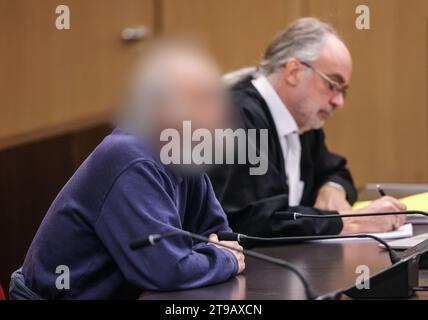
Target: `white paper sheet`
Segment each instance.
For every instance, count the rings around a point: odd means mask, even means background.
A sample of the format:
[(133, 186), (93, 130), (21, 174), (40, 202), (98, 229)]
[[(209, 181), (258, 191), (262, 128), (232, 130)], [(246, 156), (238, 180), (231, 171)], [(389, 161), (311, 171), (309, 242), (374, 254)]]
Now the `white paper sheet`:
[(413, 247), (424, 241), (428, 239), (428, 233), (424, 233), (426, 234), (420, 234), (420, 235), (409, 238), (396, 240), (388, 242), (392, 249), (399, 250), (405, 250), (409, 248)]
[[(371, 233), (371, 235), (375, 236), (384, 240), (407, 238), (414, 236), (413, 235), (413, 229), (412, 224), (406, 224), (402, 226), (397, 230), (393, 231), (384, 233)], [(370, 241), (370, 238), (348, 238), (344, 239), (338, 239), (318, 240), (312, 242), (323, 243), (337, 243), (353, 241)]]

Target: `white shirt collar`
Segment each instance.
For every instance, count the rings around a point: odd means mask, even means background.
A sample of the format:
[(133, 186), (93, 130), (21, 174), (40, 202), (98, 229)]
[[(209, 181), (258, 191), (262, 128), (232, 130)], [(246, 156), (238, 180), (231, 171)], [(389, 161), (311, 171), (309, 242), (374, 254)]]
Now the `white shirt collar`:
[(252, 80), (252, 83), (257, 90), (266, 102), (268, 106), (274, 121), (279, 137), (284, 137), (292, 133), (298, 133), (298, 127), (293, 117), (278, 95), (277, 93), (268, 80), (264, 75), (260, 74), (256, 78)]

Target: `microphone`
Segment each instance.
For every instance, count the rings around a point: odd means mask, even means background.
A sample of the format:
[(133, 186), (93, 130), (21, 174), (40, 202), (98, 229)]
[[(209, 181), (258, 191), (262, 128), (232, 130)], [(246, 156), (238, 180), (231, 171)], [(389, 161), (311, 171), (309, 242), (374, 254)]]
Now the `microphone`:
[(308, 214), (304, 214), (296, 212), (286, 211), (279, 211), (274, 213), (273, 217), (284, 220), (296, 220), (300, 218), (330, 219), (335, 218), (337, 219), (353, 217), (377, 216), (398, 215), (403, 215), (414, 214), (426, 216), (428, 217), (428, 212), (422, 211), (412, 210), (407, 211), (389, 212), (368, 213), (364, 213), (342, 214), (330, 214), (324, 215)]
[(245, 249), (238, 249), (223, 243), (218, 243), (210, 240), (209, 238), (183, 230), (176, 230), (159, 234), (153, 234), (143, 238), (132, 241), (129, 246), (131, 250), (136, 250), (150, 246), (154, 246), (158, 242), (164, 239), (177, 236), (187, 236), (191, 238), (216, 245), (233, 251), (242, 253), (247, 256), (285, 268), (294, 273), (302, 283), (305, 290), (306, 297), (310, 300), (314, 300), (320, 297), (314, 290), (300, 271), (291, 264), (284, 260), (272, 257), (253, 251)]
[(129, 246), (131, 250), (136, 250), (138, 249), (156, 245), (156, 243), (164, 239), (177, 236), (182, 234), (182, 232), (178, 231), (170, 231), (172, 232), (167, 232), (160, 234), (152, 234), (147, 237), (135, 240), (131, 242)]
[(249, 236), (237, 233), (229, 232), (219, 232), (218, 235), (219, 240), (226, 241), (237, 241), (244, 246), (249, 244), (270, 245), (274, 245), (289, 244), (299, 242), (318, 240), (336, 239), (359, 238), (370, 238), (382, 244), (386, 249), (388, 251), (391, 263), (394, 264), (402, 260), (401, 259), (397, 252), (392, 249), (385, 241), (375, 236), (368, 234), (342, 235), (308, 236), (287, 237), (283, 237), (265, 238)]

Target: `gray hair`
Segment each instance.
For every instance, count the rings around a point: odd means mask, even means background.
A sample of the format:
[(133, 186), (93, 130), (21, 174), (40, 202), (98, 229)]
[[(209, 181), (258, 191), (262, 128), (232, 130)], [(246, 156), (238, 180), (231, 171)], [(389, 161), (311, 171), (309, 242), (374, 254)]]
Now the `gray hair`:
[(263, 73), (268, 75), (273, 73), (286, 65), (290, 58), (295, 58), (307, 62), (313, 62), (318, 59), (324, 46), (324, 42), (327, 35), (333, 35), (340, 39), (340, 37), (335, 29), (330, 25), (315, 18), (308, 17), (299, 19), (292, 24), (283, 32), (276, 37), (268, 47), (260, 64), (260, 69)]
[(178, 79), (173, 79), (164, 71), (173, 69), (184, 61), (191, 61), (195, 63), (202, 61), (205, 63), (211, 62), (210, 56), (206, 50), (196, 42), (191, 39), (159, 39), (150, 45), (141, 56), (132, 73), (129, 85), (116, 120), (118, 126), (137, 131), (151, 132), (156, 119), (155, 114), (160, 108), (169, 107), (176, 112), (180, 112), (177, 107), (178, 103), (174, 92), (175, 82)]

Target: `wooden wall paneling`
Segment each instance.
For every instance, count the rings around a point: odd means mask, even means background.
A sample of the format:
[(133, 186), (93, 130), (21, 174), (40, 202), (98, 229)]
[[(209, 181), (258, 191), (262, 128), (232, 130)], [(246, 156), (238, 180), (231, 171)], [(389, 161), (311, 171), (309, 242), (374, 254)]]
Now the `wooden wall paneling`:
[(70, 142), (70, 137), (64, 136), (59, 138), (7, 150), (0, 153), (0, 215), (1, 219), (0, 228), (0, 251), (1, 255), (0, 264), (0, 280), (4, 288), (8, 287), (11, 272), (20, 266), (31, 241), (45, 213), (56, 194), (67, 180), (73, 168), (72, 159), (69, 148)]
[(309, 0), (306, 14), (319, 17), (335, 25), (339, 30), (350, 48), (354, 61), (354, 71), (349, 98), (346, 102), (345, 108), (329, 121), (326, 128), (329, 146), (334, 150), (347, 156), (358, 185), (376, 181), (410, 183), (427, 182), (428, 176), (427, 86), (427, 32), (428, 2), (421, 0), (406, 1), (392, 0), (387, 2), (374, 0), (364, 2), (371, 10), (371, 29), (362, 31), (355, 28), (355, 9), (361, 1)]
[(397, 96), (394, 112), (395, 132), (394, 140), (396, 140), (395, 151), (397, 162), (383, 174), (391, 176), (398, 167), (399, 172), (389, 181), (428, 183), (428, 101), (427, 97), (428, 85), (428, 34), (427, 30), (428, 20), (428, 1), (419, 0), (405, 1), (398, 1), (398, 9), (395, 16), (396, 26), (395, 31), (399, 39), (396, 45), (396, 63), (397, 67), (395, 92)]
[(271, 39), (280, 31), (285, 28), (287, 24), (301, 15), (301, 8), (304, 1), (294, 0), (233, 0), (162, 0), (163, 15), (161, 32), (166, 35), (181, 33), (196, 34), (208, 45), (224, 71), (229, 71), (246, 66), (257, 64)]
[[(103, 123), (118, 99), (124, 80), (136, 51), (137, 46), (121, 41), (121, 32), (125, 27), (146, 26), (149, 30), (153, 28), (154, 20), (154, 0), (93, 0), (89, 1), (73, 0), (30, 0), (24, 1), (0, 0), (0, 68), (1, 72), (0, 83), (0, 148), (54, 133), (63, 133), (63, 127), (79, 127), (80, 123), (91, 122)], [(56, 30), (55, 25), (55, 7), (61, 4), (69, 5), (71, 13), (71, 30)]]

